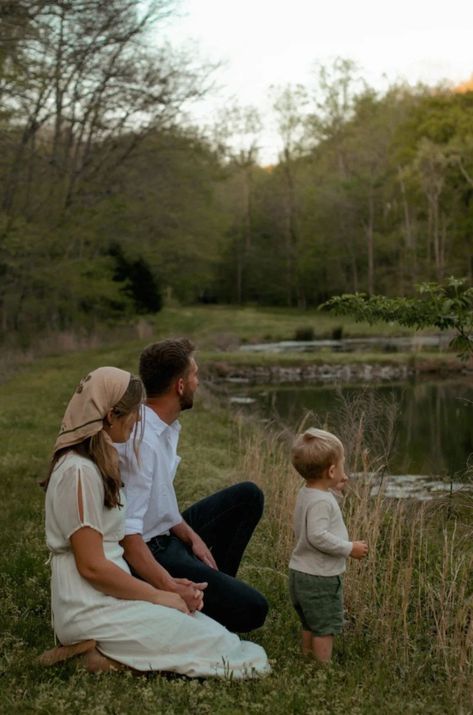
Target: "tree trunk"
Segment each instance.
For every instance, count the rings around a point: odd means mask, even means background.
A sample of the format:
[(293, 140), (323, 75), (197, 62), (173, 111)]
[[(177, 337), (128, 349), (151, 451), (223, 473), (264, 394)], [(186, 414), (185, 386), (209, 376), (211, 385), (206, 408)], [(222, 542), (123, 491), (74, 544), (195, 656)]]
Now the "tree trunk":
[[(401, 191), (401, 195), (403, 210), (403, 228), (405, 248), (405, 260), (401, 260), (400, 264), (404, 267), (402, 272), (409, 273), (409, 283), (414, 284), (417, 280), (417, 256), (415, 236), (412, 227), (409, 206), (407, 199), (406, 190), (400, 166), (398, 169), (398, 175)], [(401, 283), (403, 283), (403, 276), (401, 276)], [(402, 250), (399, 252), (402, 254)]]
[(291, 307), (296, 299), (298, 307), (304, 308), (306, 304), (305, 296), (299, 282), (298, 269), (298, 258), (300, 238), (299, 235), (297, 210), (295, 192), (295, 184), (291, 164), (292, 160), (289, 149), (286, 147), (283, 154), (283, 168), (287, 191), (286, 230), (287, 291), (288, 299), (288, 305)]
[(370, 189), (368, 199), (368, 221), (366, 225), (367, 250), (368, 258), (368, 295), (374, 295), (374, 205), (372, 189), (370, 186)]

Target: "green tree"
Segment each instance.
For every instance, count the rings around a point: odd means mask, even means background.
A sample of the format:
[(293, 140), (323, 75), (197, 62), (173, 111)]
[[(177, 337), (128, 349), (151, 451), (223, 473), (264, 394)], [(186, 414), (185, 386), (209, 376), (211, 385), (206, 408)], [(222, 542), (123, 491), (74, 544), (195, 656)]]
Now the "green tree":
[[(0, 16), (0, 30), (14, 39), (0, 57), (0, 93), (3, 109), (0, 119), (0, 146), (4, 148), (0, 162), (0, 263), (6, 268), (0, 290), (0, 314), (3, 333), (27, 321), (25, 296), (49, 274), (51, 263), (98, 261), (107, 240), (100, 234), (110, 197), (115, 195), (116, 176), (133, 157), (138, 148), (151, 132), (171, 130), (179, 121), (184, 103), (202, 95), (207, 80), (202, 68), (193, 60), (173, 52), (163, 43), (157, 49), (152, 47), (150, 31), (160, 25), (174, 10), (175, 0), (76, 0), (40, 0), (30, 3), (3, 3)], [(31, 320), (31, 329), (42, 321)], [(70, 279), (70, 270), (61, 273)]]

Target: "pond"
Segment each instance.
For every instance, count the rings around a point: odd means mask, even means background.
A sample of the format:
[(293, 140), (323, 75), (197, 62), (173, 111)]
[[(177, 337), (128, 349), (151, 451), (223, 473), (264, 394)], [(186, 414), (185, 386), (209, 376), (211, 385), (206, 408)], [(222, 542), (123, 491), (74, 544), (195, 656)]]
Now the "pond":
[(421, 486), (421, 479), (413, 483), (413, 476), (425, 475), (432, 481), (431, 488), (440, 480), (439, 490), (445, 482), (468, 480), (467, 467), (473, 451), (473, 380), (463, 379), (346, 386), (311, 385), (307, 386), (234, 386), (230, 400), (235, 407), (259, 413), (262, 418), (273, 419), (295, 430), (308, 411), (316, 414), (318, 425), (328, 423), (334, 430), (338, 415), (344, 412), (344, 419), (350, 419), (350, 406), (354, 405), (353, 412), (360, 413), (360, 408), (372, 417), (370, 429), (381, 434), (386, 430), (386, 424), (391, 414), (394, 428), (393, 449), (389, 459), (388, 470), (390, 475), (398, 475), (392, 485), (404, 483), (406, 491), (412, 491)]
[(340, 353), (363, 352), (417, 352), (423, 350), (441, 350), (446, 348), (450, 340), (451, 336), (444, 333), (437, 335), (391, 336), (373, 336), (353, 338), (301, 340), (283, 341), (270, 343), (248, 344), (240, 346), (240, 351), (250, 353), (271, 353), (302, 352), (306, 353), (326, 351)]

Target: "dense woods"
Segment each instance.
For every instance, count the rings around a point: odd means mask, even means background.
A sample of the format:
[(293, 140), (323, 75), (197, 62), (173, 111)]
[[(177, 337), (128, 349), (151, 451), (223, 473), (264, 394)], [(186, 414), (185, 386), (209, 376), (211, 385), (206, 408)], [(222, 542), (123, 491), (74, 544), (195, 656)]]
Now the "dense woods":
[(274, 89), (274, 117), (280, 133), (281, 150), (277, 164), (262, 167), (258, 154), (263, 119), (251, 108), (232, 108), (209, 129), (192, 127), (185, 115), (191, 101), (205, 94), (213, 69), (160, 43), (160, 29), (175, 8), (174, 0), (73, 0), (14, 0), (0, 4), (0, 330), (2, 336), (81, 327), (158, 310), (164, 300), (310, 306), (346, 290), (410, 296), (420, 281), (441, 280), (451, 274), (473, 278), (473, 91), (396, 85), (381, 93), (367, 86), (351, 61), (340, 60), (314, 71), (313, 86)]

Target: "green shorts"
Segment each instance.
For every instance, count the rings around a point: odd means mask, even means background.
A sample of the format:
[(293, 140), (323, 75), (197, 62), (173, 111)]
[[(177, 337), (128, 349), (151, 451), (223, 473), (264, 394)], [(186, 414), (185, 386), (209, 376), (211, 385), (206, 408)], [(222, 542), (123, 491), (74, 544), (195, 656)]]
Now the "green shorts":
[(343, 582), (341, 576), (318, 576), (289, 569), (289, 590), (291, 601), (301, 621), (304, 630), (312, 632), (313, 636), (335, 635), (341, 633), (343, 622)]

